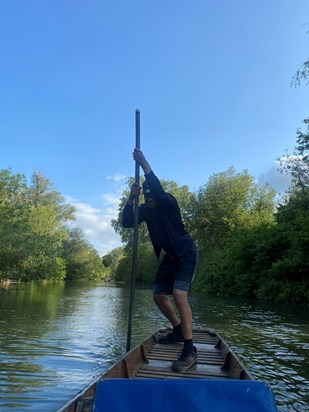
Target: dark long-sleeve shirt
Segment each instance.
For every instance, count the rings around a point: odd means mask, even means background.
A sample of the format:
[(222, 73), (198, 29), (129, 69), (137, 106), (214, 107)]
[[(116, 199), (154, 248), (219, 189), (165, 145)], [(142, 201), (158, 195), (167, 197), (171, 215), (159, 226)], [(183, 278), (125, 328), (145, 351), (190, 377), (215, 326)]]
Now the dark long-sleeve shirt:
[[(145, 204), (140, 204), (138, 219), (139, 224), (144, 221), (146, 222), (150, 238), (153, 245), (156, 256), (159, 258), (162, 249), (181, 260), (185, 254), (195, 247), (192, 239), (186, 229), (182, 221), (181, 215), (178, 203), (174, 196), (165, 192), (159, 180), (152, 171), (145, 176), (154, 199), (157, 204), (156, 208), (150, 208)], [(134, 226), (134, 218), (133, 205), (128, 205), (124, 206), (122, 222), (123, 226), (128, 228)]]

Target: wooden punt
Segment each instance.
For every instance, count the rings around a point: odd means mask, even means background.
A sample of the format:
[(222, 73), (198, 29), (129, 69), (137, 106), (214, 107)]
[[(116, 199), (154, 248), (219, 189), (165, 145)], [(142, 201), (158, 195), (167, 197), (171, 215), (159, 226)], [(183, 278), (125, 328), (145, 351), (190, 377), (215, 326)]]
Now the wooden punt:
[(253, 380), (252, 376), (239, 360), (235, 354), (214, 329), (193, 329), (193, 340), (197, 350), (197, 364), (187, 371), (182, 373), (172, 371), (171, 366), (176, 359), (182, 348), (182, 343), (178, 343), (169, 345), (162, 345), (157, 342), (157, 334), (163, 335), (168, 332), (168, 328), (160, 330), (130, 351), (104, 374), (92, 382), (57, 412), (90, 412), (92, 410), (97, 384), (101, 379), (124, 378), (142, 378), (147, 379), (151, 378), (168, 379), (172, 378), (179, 379), (187, 378), (206, 379), (228, 379)]

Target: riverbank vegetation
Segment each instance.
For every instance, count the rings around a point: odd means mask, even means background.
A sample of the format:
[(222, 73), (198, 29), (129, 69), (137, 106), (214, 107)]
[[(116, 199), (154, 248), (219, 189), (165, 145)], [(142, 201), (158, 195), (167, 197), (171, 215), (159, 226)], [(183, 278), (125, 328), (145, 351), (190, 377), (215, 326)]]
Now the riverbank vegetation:
[[(231, 166), (227, 171), (211, 176), (208, 182), (195, 193), (190, 192), (187, 186), (179, 186), (174, 182), (161, 181), (165, 189), (175, 195), (179, 202), (185, 225), (198, 244), (200, 256), (199, 268), (193, 288), (220, 295), (228, 294), (251, 297), (282, 302), (309, 303), (309, 118), (303, 122), (306, 129), (297, 131), (297, 144), (293, 155), (281, 157), (281, 171), (291, 175), (291, 187), (284, 197), (279, 199), (274, 189), (268, 186), (259, 186), (248, 172), (237, 173)], [(121, 236), (124, 246), (114, 251), (102, 259), (116, 281), (129, 282), (131, 274), (133, 230), (121, 227), (122, 210), (126, 202), (133, 179), (130, 179), (120, 201), (118, 218), (112, 222), (113, 227)], [(146, 224), (139, 226), (139, 246), (136, 276), (138, 284), (151, 284), (158, 264), (155, 258), (147, 233)]]
[[(193, 285), (195, 289), (218, 295), (229, 294), (283, 302), (309, 303), (309, 118), (304, 120), (304, 128), (297, 131), (296, 147), (293, 155), (280, 157), (281, 171), (291, 176), (291, 185), (284, 197), (280, 197), (270, 186), (260, 186), (247, 171), (238, 172), (231, 166), (227, 171), (215, 174), (195, 194), (186, 186), (180, 186), (174, 181), (161, 181), (164, 188), (178, 199), (185, 225), (198, 244), (200, 260), (197, 276)], [(98, 253), (86, 240), (81, 230), (72, 225), (75, 211), (53, 187), (52, 183), (38, 172), (34, 173), (29, 186), (23, 174), (13, 174), (10, 169), (0, 170), (0, 282), (7, 279), (21, 281), (52, 279), (57, 280), (68, 280), (83, 279), (96, 280), (109, 278), (118, 282), (129, 283), (131, 274), (133, 230), (124, 229), (121, 224), (122, 210), (127, 200), (133, 179), (129, 180), (120, 200), (118, 217), (111, 222), (116, 232), (120, 234), (123, 245), (101, 258)], [(151, 285), (158, 265), (148, 235), (146, 224), (139, 226), (139, 244), (136, 276), (138, 284)]]
[[(269, 186), (260, 186), (246, 170), (238, 174), (232, 166), (227, 171), (215, 174), (195, 194), (186, 186), (179, 186), (175, 181), (161, 181), (164, 188), (178, 199), (185, 225), (198, 244), (200, 257), (198, 272), (193, 288), (217, 295), (230, 294), (284, 302), (309, 303), (309, 119), (304, 119), (304, 128), (297, 131), (297, 142), (293, 155), (280, 157), (281, 171), (291, 176), (291, 187), (284, 197), (278, 198), (278, 194)], [(120, 201), (118, 217), (111, 222), (116, 232), (120, 234), (123, 245), (101, 258), (98, 253), (86, 240), (81, 230), (72, 225), (75, 211), (53, 187), (52, 183), (38, 172), (34, 173), (29, 186), (23, 174), (13, 174), (10, 169), (0, 170), (0, 281), (8, 279), (20, 281), (52, 279), (61, 280), (89, 279), (94, 280), (109, 278), (119, 282), (129, 283), (131, 274), (133, 230), (124, 229), (121, 224), (122, 210), (126, 202), (133, 179), (129, 180)], [(143, 223), (139, 228), (139, 245), (136, 277), (139, 284), (147, 285), (152, 284), (158, 263), (153, 252), (146, 227)]]
[(101, 279), (105, 277), (107, 272), (98, 253), (86, 240), (83, 234), (79, 229), (69, 227), (74, 219), (75, 209), (66, 203), (60, 193), (53, 189), (52, 183), (38, 172), (33, 173), (31, 184), (28, 185), (25, 176), (18, 173), (14, 175), (10, 169), (0, 170), (0, 281), (6, 279), (22, 281), (50, 279)]

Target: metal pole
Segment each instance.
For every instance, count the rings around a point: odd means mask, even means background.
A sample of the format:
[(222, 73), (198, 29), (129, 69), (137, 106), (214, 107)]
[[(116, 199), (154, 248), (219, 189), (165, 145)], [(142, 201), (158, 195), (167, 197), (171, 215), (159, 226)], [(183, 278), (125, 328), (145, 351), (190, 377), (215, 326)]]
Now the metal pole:
[[(133, 247), (132, 265), (131, 282), (130, 301), (129, 310), (128, 327), (127, 340), (127, 344), (126, 348), (127, 352), (130, 350), (131, 344), (131, 339), (132, 323), (134, 300), (135, 288), (136, 270), (137, 258), (138, 236), (138, 217), (139, 201), (139, 197), (137, 196), (134, 202), (134, 224)], [(140, 149), (140, 111), (136, 109), (135, 116), (135, 120), (136, 140), (135, 147)], [(140, 176), (139, 173), (140, 172), (139, 165), (136, 161), (135, 163), (135, 183), (139, 185)]]

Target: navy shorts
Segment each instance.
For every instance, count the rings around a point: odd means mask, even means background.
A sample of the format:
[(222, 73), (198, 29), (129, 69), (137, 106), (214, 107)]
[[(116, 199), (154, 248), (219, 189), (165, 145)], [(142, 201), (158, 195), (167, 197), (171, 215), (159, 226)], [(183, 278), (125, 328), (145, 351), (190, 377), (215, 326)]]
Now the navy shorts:
[(198, 256), (195, 250), (187, 253), (181, 261), (174, 257), (166, 253), (163, 258), (159, 266), (155, 281), (154, 294), (173, 294), (173, 289), (176, 289), (184, 291), (189, 292), (192, 283), (194, 279), (197, 267), (198, 260)]

